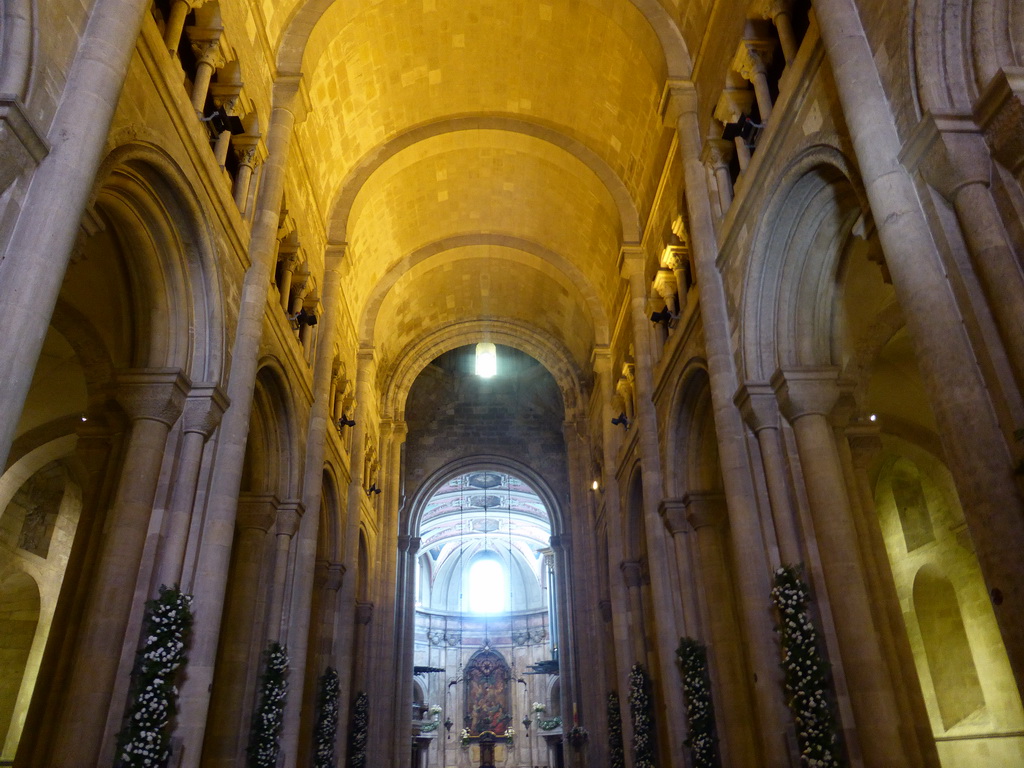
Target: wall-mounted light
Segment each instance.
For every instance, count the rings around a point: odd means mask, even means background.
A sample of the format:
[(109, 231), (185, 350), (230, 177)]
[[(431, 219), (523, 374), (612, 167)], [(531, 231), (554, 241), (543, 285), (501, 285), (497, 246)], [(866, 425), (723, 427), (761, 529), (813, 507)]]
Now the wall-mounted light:
[(356, 425), (356, 421), (353, 419), (349, 419), (344, 413), (338, 420), (337, 425), (339, 430), (344, 427), (353, 427)]
[(620, 413), (618, 417), (611, 419), (611, 423), (614, 425), (620, 425), (627, 429), (628, 429), (629, 425), (629, 421), (624, 413)]
[(367, 491), (368, 494), (374, 494), (378, 495), (382, 493), (382, 489), (378, 488), (374, 482)]
[(596, 491), (600, 489), (600, 484), (598, 480), (594, 479), (591, 486), (592, 490)]
[(304, 325), (309, 326), (315, 326), (317, 323), (317, 317), (311, 312), (307, 312), (305, 308), (302, 308), (295, 316), (295, 320), (298, 326), (300, 327)]

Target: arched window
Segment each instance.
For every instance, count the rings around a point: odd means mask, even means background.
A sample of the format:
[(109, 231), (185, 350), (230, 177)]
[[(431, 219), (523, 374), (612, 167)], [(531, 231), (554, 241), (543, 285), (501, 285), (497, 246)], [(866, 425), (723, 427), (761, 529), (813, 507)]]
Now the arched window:
[(469, 612), (480, 614), (494, 614), (506, 611), (508, 589), (506, 573), (502, 564), (492, 553), (487, 553), (474, 560), (468, 573)]

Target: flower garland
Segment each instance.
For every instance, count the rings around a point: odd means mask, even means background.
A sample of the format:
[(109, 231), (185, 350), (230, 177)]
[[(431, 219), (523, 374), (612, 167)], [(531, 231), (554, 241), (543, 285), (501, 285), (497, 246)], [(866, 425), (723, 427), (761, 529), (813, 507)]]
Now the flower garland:
[(589, 733), (586, 728), (575, 724), (566, 734), (565, 738), (571, 746), (577, 749), (582, 748), (586, 743), (589, 737)]
[(717, 740), (710, 682), (708, 676), (706, 648), (703, 644), (691, 638), (682, 638), (677, 653), (681, 663), (683, 675), (683, 687), (686, 704), (687, 720), (689, 737), (685, 743), (691, 750), (694, 768), (719, 768), (720, 760), (716, 747)]
[(608, 696), (607, 712), (608, 718), (609, 762), (610, 768), (625, 768), (624, 746), (622, 734), (620, 701), (617, 693), (613, 691)]
[(561, 717), (556, 715), (549, 719), (541, 718), (537, 719), (538, 728), (543, 731), (549, 731), (559, 727), (562, 725)]
[(329, 666), (320, 677), (317, 706), (317, 717), (314, 729), (314, 768), (335, 768), (335, 746), (339, 709), (339, 681), (337, 672)]
[(783, 654), (782, 664), (789, 707), (794, 718), (801, 755), (802, 764), (811, 768), (838, 768), (842, 763), (836, 725), (828, 695), (829, 686), (826, 663), (820, 655), (816, 632), (807, 609), (810, 601), (809, 590), (797, 567), (783, 567), (776, 570), (771, 597), (781, 619), (780, 631)]
[(420, 733), (426, 733), (435, 731), (438, 729), (439, 723), (435, 721), (423, 723), (420, 727)]
[(649, 683), (644, 667), (637, 663), (632, 666), (629, 678), (630, 687), (629, 700), (633, 729), (634, 768), (655, 768), (652, 719), (650, 710)]
[(247, 752), (247, 768), (272, 768), (276, 767), (279, 748), (278, 739), (282, 728), (287, 687), (288, 658), (285, 647), (274, 640), (268, 647), (264, 672), (260, 682), (258, 705), (253, 715)]
[(116, 764), (120, 768), (137, 768), (166, 765), (171, 753), (170, 744), (171, 720), (176, 710), (177, 689), (174, 683), (179, 669), (186, 660), (185, 645), (192, 622), (191, 603), (193, 597), (181, 593), (177, 587), (160, 586), (158, 598), (147, 603), (143, 641), (139, 650), (132, 675), (132, 690), (126, 713), (126, 723), (119, 735)]
[(361, 692), (356, 696), (352, 711), (348, 768), (363, 768), (366, 764), (366, 748), (368, 733), (369, 701), (367, 692)]

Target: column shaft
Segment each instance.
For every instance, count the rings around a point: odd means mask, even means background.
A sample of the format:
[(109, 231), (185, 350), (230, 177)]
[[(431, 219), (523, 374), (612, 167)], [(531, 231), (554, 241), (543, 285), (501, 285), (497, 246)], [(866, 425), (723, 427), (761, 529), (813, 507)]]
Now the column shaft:
[(758, 722), (763, 765), (775, 768), (788, 768), (790, 761), (785, 739), (789, 713), (783, 701), (777, 642), (771, 620), (765, 610), (765, 602), (771, 590), (770, 571), (759, 521), (760, 516), (748, 460), (745, 427), (731, 399), (738, 386), (733, 360), (730, 329), (724, 287), (716, 265), (717, 245), (701, 160), (696, 92), (692, 84), (685, 84), (674, 94), (680, 107), (679, 136), (684, 171), (692, 250), (707, 349), (712, 402), (728, 510), (740, 614), (748, 657), (749, 671), (753, 674), (754, 712)]
[(95, 53), (76, 56), (47, 137), (51, 149), (35, 171), (0, 263), (0, 353), (4, 366), (0, 381), (0, 442), (0, 467), (4, 467), (49, 325), (38, 320), (52, 316), (81, 218), (92, 188), (115, 110), (145, 14), (149, 11), (150, 3), (139, 0), (98, 0), (92, 10), (78, 49)]
[(275, 86), (275, 99), (267, 137), (268, 155), (257, 215), (254, 220), (249, 249), (251, 263), (243, 284), (237, 328), (231, 356), (232, 365), (227, 391), (231, 406), (227, 409), (220, 428), (215, 465), (208, 498), (203, 541), (190, 590), (194, 593), (194, 623), (188, 675), (181, 688), (178, 724), (178, 731), (183, 741), (184, 766), (198, 765), (206, 722), (229, 566), (236, 508), (244, 460), (267, 293), (276, 253), (276, 240), (288, 153), (295, 120), (291, 105), (298, 91), (298, 77), (281, 76)]
[(1024, 590), (1020, 585), (1020, 552), (1024, 544), (1024, 505), (1013, 475), (1011, 455), (996, 419), (913, 183), (899, 161), (901, 143), (854, 0), (816, 0), (815, 10), (868, 198), (896, 293), (917, 353), (916, 358), (938, 425), (948, 465), (953, 474), (987, 586), (1001, 597), (993, 605), (1019, 689), (1024, 689)]

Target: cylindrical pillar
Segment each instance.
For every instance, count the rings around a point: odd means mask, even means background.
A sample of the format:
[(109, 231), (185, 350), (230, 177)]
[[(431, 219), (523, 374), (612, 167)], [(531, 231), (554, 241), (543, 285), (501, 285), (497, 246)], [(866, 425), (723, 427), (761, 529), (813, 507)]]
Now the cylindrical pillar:
[(219, 46), (221, 29), (203, 29), (190, 27), (189, 32), (192, 48), (197, 60), (196, 70), (193, 79), (193, 87), (191, 95), (191, 103), (197, 114), (203, 117), (207, 97), (213, 73), (219, 67), (224, 66), (225, 61)]
[(740, 75), (753, 85), (762, 124), (767, 123), (770, 118), (773, 106), (767, 76), (767, 65), (771, 56), (771, 47), (761, 41), (743, 40), (744, 55), (740, 69)]
[(216, 428), (228, 403), (225, 395), (219, 387), (211, 385), (194, 385), (186, 401), (182, 418), (182, 434), (175, 479), (163, 526), (162, 539), (150, 592), (155, 595), (160, 585), (180, 585), (204, 447), (207, 440)]
[(256, 156), (256, 146), (242, 146), (237, 152), (239, 165), (235, 181), (234, 194), (234, 201), (240, 212), (245, 213)]
[(733, 198), (733, 188), (729, 168), (732, 153), (737, 149), (735, 143), (725, 139), (708, 139), (705, 143), (703, 158), (704, 162), (712, 171), (716, 183), (721, 213), (724, 218), (730, 206)]
[(168, 432), (182, 411), (189, 387), (182, 372), (175, 370), (129, 371), (117, 375), (118, 397), (132, 422), (117, 492), (105, 524), (98, 563), (64, 703), (64, 708), (52, 753), (55, 766), (102, 762), (100, 749), (109, 716), (117, 721), (126, 701), (111, 699), (119, 666), (125, 651), (130, 655), (134, 649), (134, 637), (123, 650), (148, 529)]
[(804, 561), (801, 548), (795, 508), (790, 486), (790, 478), (781, 440), (778, 408), (774, 390), (769, 384), (748, 383), (738, 391), (735, 400), (744, 418), (756, 434), (761, 455), (779, 550), (780, 565), (795, 565)]
[(692, 492), (684, 498), (687, 519), (695, 532), (700, 556), (700, 581), (709, 598), (707, 602), (709, 625), (708, 639), (711, 678), (719, 683), (715, 700), (723, 765), (754, 766), (760, 765), (755, 735), (752, 728), (753, 721), (739, 629), (736, 624), (732, 598), (733, 591), (722, 539), (727, 520), (724, 496), (718, 493), (702, 493)]
[(208, 496), (203, 539), (194, 575), (182, 580), (194, 595), (193, 609), (195, 614), (188, 674), (181, 687), (177, 730), (183, 742), (184, 765), (189, 768), (198, 765), (205, 731), (231, 553), (235, 515), (244, 461), (268, 285), (275, 261), (278, 229), (286, 163), (295, 119), (292, 103), (298, 92), (299, 77), (280, 75), (275, 85), (275, 98), (267, 136), (268, 160), (249, 246), (250, 264), (243, 286), (231, 359), (232, 365), (227, 391), (231, 404), (224, 415), (219, 432), (216, 458)]
[(165, 27), (164, 36), (165, 45), (172, 56), (176, 54), (180, 42), (185, 20), (192, 7), (188, 0), (173, 0)]
[(794, 32), (790, 11), (791, 0), (772, 0), (769, 7), (769, 14), (776, 28), (787, 67), (792, 64), (798, 52), (798, 46)]
[(824, 576), (825, 586), (829, 596), (856, 726), (845, 730), (848, 740), (858, 739), (867, 766), (909, 765), (898, 727), (900, 715), (873, 619), (866, 577), (861, 561), (848, 497), (829, 417), (839, 395), (835, 368), (810, 368), (776, 372), (772, 382), (778, 394), (781, 410), (793, 426)]
[(684, 170), (691, 245), (698, 285), (705, 340), (708, 352), (708, 370), (731, 533), (732, 559), (735, 568), (738, 604), (748, 657), (748, 668), (753, 675), (754, 713), (758, 722), (762, 759), (769, 768), (788, 768), (791, 762), (785, 739), (789, 718), (783, 698), (776, 633), (764, 604), (771, 590), (770, 571), (760, 524), (760, 513), (749, 462), (746, 431), (732, 397), (739, 386), (734, 364), (730, 324), (722, 278), (716, 265), (717, 245), (701, 156), (696, 90), (692, 83), (681, 83), (673, 89), (674, 104), (679, 113), (679, 142)]
[(948, 464), (954, 479), (1018, 687), (1024, 690), (1024, 590), (1020, 578), (1020, 552), (1024, 544), (1024, 503), (1013, 473), (1013, 458), (996, 418), (920, 201), (912, 179), (900, 162), (902, 147), (893, 116), (854, 0), (816, 0), (814, 7), (849, 133), (896, 294), (916, 352), (916, 359), (938, 426)]
[(286, 584), (289, 571), (291, 542), (298, 530), (303, 513), (302, 503), (298, 501), (287, 501), (278, 505), (275, 527), (275, 551), (273, 577), (270, 587), (270, 600), (268, 605), (266, 626), (268, 641), (283, 641), (285, 633), (282, 622)]
[(79, 50), (103, 53), (75, 57), (47, 137), (51, 149), (35, 170), (0, 263), (0, 358), (4, 366), (0, 385), (0, 453), (0, 466), (4, 468), (49, 325), (39, 319), (52, 316), (85, 206), (91, 194), (110, 127), (143, 20), (152, 4), (141, 0), (99, 0), (91, 8), (85, 30), (78, 40)]

